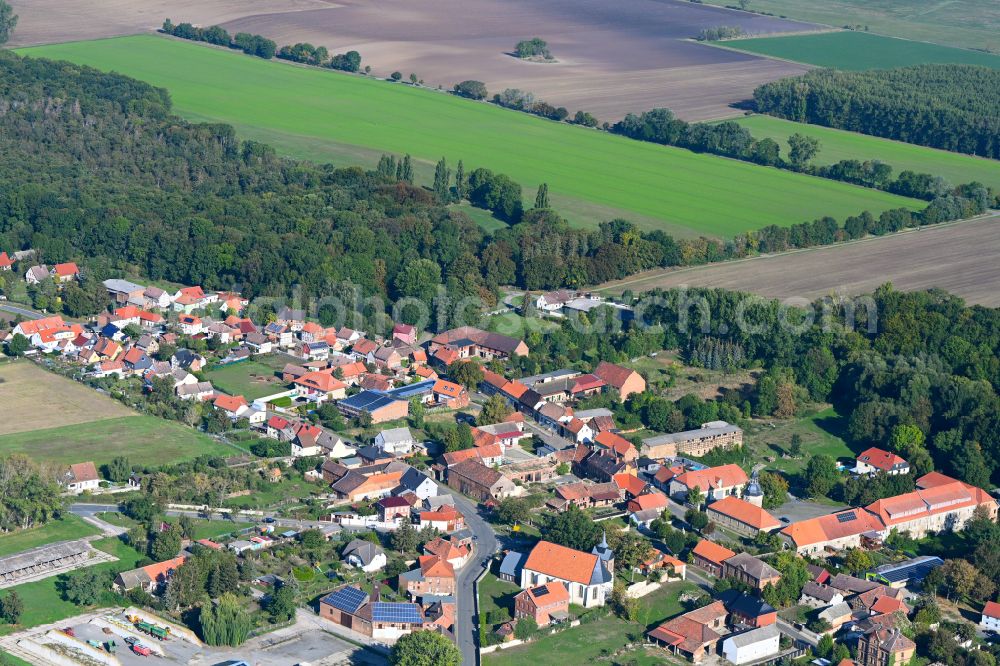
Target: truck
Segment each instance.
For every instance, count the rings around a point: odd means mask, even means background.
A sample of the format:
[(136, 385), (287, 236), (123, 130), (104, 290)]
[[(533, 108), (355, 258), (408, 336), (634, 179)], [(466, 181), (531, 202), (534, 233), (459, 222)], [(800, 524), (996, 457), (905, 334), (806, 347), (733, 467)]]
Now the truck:
[(157, 638), (157, 639), (162, 641), (167, 639), (169, 632), (168, 628), (149, 623), (144, 621), (141, 621), (135, 624), (136, 628), (141, 632), (146, 633)]
[(117, 645), (115, 640), (108, 640), (104, 645), (105, 649), (108, 653), (112, 655), (116, 654), (117, 649)]
[(152, 649), (140, 643), (136, 643), (131, 646), (132, 651), (136, 654), (140, 656), (150, 656), (152, 653)]

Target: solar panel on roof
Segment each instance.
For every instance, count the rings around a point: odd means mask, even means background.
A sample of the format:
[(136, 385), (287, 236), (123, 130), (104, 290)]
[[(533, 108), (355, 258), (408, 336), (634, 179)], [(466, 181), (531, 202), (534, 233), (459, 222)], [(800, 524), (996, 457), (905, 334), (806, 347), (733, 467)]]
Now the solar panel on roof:
[(541, 585), (537, 590), (537, 595), (535, 596), (543, 596), (548, 594), (549, 592), (546, 585)]
[(353, 613), (364, 604), (367, 595), (363, 590), (352, 587), (345, 587), (326, 596), (323, 600), (327, 604), (344, 611)]
[(372, 606), (372, 620), (381, 622), (400, 623), (418, 624), (422, 623), (422, 617), (417, 606), (413, 604), (405, 603), (375, 602)]
[(857, 519), (856, 513), (852, 511), (843, 513), (837, 515), (838, 522), (843, 523), (852, 521)]

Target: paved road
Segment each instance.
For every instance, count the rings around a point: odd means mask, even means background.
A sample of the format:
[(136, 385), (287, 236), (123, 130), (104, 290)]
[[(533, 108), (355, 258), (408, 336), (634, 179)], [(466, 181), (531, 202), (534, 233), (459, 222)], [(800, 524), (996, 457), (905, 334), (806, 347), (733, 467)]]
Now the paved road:
[(0, 310), (4, 311), (30, 319), (39, 319), (45, 316), (34, 311), (7, 303), (0, 303)]
[(479, 508), (468, 499), (439, 484), (440, 492), (446, 492), (454, 496), (456, 506), (465, 518), (466, 525), (474, 535), (474, 551), (469, 563), (458, 572), (457, 581), (458, 592), (455, 634), (457, 643), (462, 653), (465, 666), (476, 666), (478, 659), (477, 643), (478, 639), (478, 627), (475, 615), (475, 593), (474, 582), (483, 572), (482, 560), (493, 555), (498, 547), (496, 536), (492, 528), (479, 513)]

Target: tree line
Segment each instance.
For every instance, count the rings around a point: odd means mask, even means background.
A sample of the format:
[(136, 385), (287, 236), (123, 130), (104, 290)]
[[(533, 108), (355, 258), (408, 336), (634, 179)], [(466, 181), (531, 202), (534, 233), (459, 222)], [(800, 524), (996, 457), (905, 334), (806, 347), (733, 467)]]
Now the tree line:
[[(659, 108), (639, 114), (627, 114), (625, 118), (612, 126), (610, 131), (638, 140), (681, 147), (697, 152), (704, 152), (808, 174), (931, 201), (950, 194), (956, 189), (939, 176), (904, 170), (894, 180), (892, 166), (877, 160), (863, 161), (849, 159), (827, 166), (814, 166), (809, 163), (820, 152), (820, 142), (815, 138), (796, 133), (789, 136), (789, 150), (787, 159), (782, 157), (779, 144), (771, 138), (755, 139), (748, 129), (733, 121), (712, 124), (706, 123), (688, 123), (674, 116), (669, 109)], [(959, 186), (973, 198), (984, 197), (987, 206), (995, 204), (997, 195), (981, 184), (971, 183)]]
[(352, 50), (342, 54), (331, 55), (326, 47), (303, 43), (278, 47), (274, 41), (260, 35), (240, 32), (232, 36), (221, 26), (213, 26), (206, 28), (195, 27), (190, 23), (174, 24), (169, 18), (162, 23), (161, 32), (184, 39), (203, 42), (240, 50), (247, 54), (267, 59), (277, 58), (305, 64), (351, 72), (358, 72), (361, 64), (361, 55), (356, 51)]
[(843, 129), (958, 152), (1000, 159), (1000, 71), (982, 66), (951, 64), (932, 64), (882, 70), (855, 71), (814, 70), (803, 75), (765, 84), (753, 91), (756, 110), (783, 118)]

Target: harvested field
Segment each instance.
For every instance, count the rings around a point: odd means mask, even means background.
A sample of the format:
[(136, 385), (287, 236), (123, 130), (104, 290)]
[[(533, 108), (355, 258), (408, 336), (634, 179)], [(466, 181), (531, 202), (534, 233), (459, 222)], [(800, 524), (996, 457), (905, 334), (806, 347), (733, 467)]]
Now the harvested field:
[[(355, 48), (378, 75), (415, 72), (428, 85), (449, 87), (464, 79), (482, 80), (493, 93), (509, 87), (527, 90), (555, 105), (587, 110), (602, 120), (615, 120), (627, 113), (666, 105), (685, 119), (702, 119), (733, 115), (730, 104), (748, 98), (757, 84), (806, 71), (800, 66), (734, 53), (722, 54), (707, 46), (688, 41), (706, 27), (736, 24), (754, 36), (812, 29), (812, 25), (674, 0), (620, 0), (611, 4), (597, 0), (431, 0), (419, 3), (402, 0), (343, 0), (338, 7), (282, 13), (272, 12), (227, 22), (226, 29), (264, 34), (280, 43), (308, 42), (325, 45), (335, 53)], [(522, 62), (508, 54), (519, 40), (535, 36), (547, 41), (557, 63)]]
[(91, 39), (134, 34), (158, 29), (165, 18), (205, 25), (220, 23), (247, 16), (258, 15), (274, 11), (282, 13), (337, 5), (326, 0), (10, 0), (15, 12), (20, 18), (15, 32), (7, 46), (11, 47)]
[(995, 258), (1000, 255), (1000, 215), (970, 221), (933, 227), (823, 248), (812, 249), (688, 269), (652, 272), (602, 286), (604, 290), (615, 294), (627, 289), (638, 291), (682, 286), (717, 287), (751, 292), (774, 298), (814, 298), (833, 293), (851, 295), (870, 292), (883, 283), (891, 281), (898, 290), (920, 290), (938, 287), (962, 297), (969, 303), (992, 307), (1000, 307), (1000, 263)]
[(83, 385), (42, 369), (27, 361), (0, 364), (0, 403), (3, 407), (3, 416), (0, 420), (0, 436), (49, 428), (80, 424), (132, 415), (136, 414), (120, 403)]
[[(528, 200), (540, 183), (548, 183), (554, 205), (574, 224), (593, 228), (601, 221), (623, 216), (645, 229), (660, 229), (680, 235), (730, 236), (770, 224), (787, 225), (829, 214), (839, 220), (867, 209), (875, 214), (894, 207), (923, 208), (926, 203), (875, 190), (599, 132), (408, 85), (255, 58), (236, 52), (172, 38), (140, 36), (21, 49), (22, 54), (68, 60), (129, 75), (168, 89), (178, 114), (195, 121), (231, 122), (242, 137), (266, 141), (287, 154), (301, 156), (304, 143), (311, 147), (306, 156), (357, 165), (359, 152), (411, 154), (418, 163), (432, 165), (444, 155), (451, 165), (463, 159), (466, 170), (481, 166), (505, 174), (520, 183)], [(329, 147), (329, 152), (317, 156), (316, 146)]]

